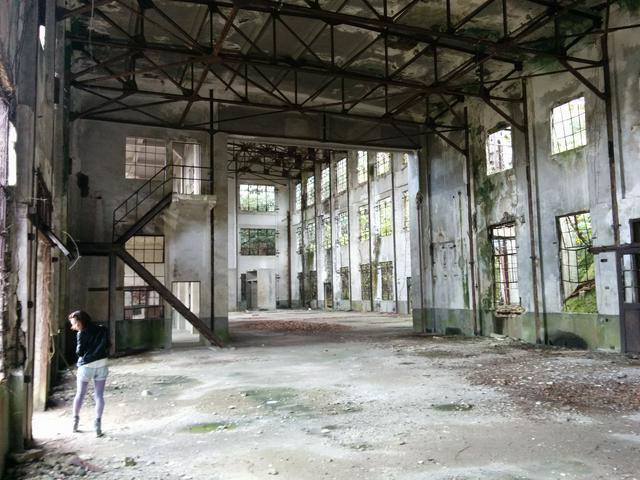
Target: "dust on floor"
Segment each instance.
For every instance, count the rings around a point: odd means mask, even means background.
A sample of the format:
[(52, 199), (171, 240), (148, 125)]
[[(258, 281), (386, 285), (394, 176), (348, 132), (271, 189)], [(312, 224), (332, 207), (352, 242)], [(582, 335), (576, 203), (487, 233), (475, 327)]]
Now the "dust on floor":
[(640, 479), (640, 412), (640, 365), (621, 356), (532, 347), (505, 339), (414, 336), (407, 316), (302, 312), (238, 314), (232, 320), (233, 346), (223, 350), (203, 347), (154, 352), (112, 361), (102, 439), (91, 433), (92, 403), (85, 405), (81, 420), (84, 432), (72, 435), (70, 409), (73, 392), (73, 375), (54, 393), (54, 408), (36, 415), (33, 426), (44, 456), (10, 470), (8, 478), (42, 479), (61, 478), (247, 480), (280, 478), (294, 480), (334, 479), (461, 480)]

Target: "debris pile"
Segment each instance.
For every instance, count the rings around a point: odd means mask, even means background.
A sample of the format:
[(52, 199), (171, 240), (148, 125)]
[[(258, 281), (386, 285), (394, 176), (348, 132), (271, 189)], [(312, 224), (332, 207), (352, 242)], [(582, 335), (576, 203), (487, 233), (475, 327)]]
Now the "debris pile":
[(236, 323), (236, 328), (240, 327), (247, 330), (255, 330), (282, 333), (289, 333), (309, 335), (324, 333), (342, 332), (352, 330), (351, 327), (343, 325), (318, 322), (304, 321), (294, 321), (290, 320), (284, 321), (267, 321), (243, 322)]

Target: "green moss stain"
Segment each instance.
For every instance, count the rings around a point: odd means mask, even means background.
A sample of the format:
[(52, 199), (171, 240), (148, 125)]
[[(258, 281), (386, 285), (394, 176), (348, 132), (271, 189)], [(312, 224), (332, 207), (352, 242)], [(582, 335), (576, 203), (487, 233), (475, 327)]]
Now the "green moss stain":
[(438, 411), (453, 412), (459, 412), (468, 411), (472, 409), (474, 405), (463, 402), (457, 402), (453, 403), (449, 403), (443, 404), (433, 405), (433, 409)]
[(218, 431), (233, 430), (238, 427), (235, 423), (213, 422), (209, 423), (205, 423), (193, 424), (186, 427), (183, 431), (190, 433), (209, 433)]
[(621, 10), (635, 13), (639, 11), (640, 9), (640, 0), (618, 0), (618, 6), (619, 4)]

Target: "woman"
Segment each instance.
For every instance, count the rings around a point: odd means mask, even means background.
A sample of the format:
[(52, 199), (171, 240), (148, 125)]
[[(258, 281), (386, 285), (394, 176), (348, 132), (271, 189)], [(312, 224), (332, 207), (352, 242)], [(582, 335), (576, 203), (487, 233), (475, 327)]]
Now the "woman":
[(106, 328), (93, 323), (90, 316), (86, 312), (79, 310), (70, 314), (68, 318), (71, 325), (71, 329), (77, 331), (77, 339), (76, 352), (78, 356), (77, 389), (73, 405), (73, 413), (74, 419), (73, 432), (77, 432), (79, 424), (79, 414), (90, 380), (94, 380), (94, 395), (96, 406), (95, 433), (98, 437), (102, 436), (101, 419), (104, 408), (104, 390), (108, 373), (107, 361), (108, 351), (108, 332)]

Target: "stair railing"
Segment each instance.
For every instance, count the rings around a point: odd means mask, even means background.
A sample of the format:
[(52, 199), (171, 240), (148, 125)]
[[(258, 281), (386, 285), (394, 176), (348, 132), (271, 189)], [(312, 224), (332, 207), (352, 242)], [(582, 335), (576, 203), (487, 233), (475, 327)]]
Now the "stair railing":
[(113, 210), (113, 242), (119, 238), (119, 228), (132, 220), (134, 223), (168, 195), (174, 193), (192, 195), (212, 194), (212, 170), (208, 167), (179, 164), (168, 164), (157, 172)]

